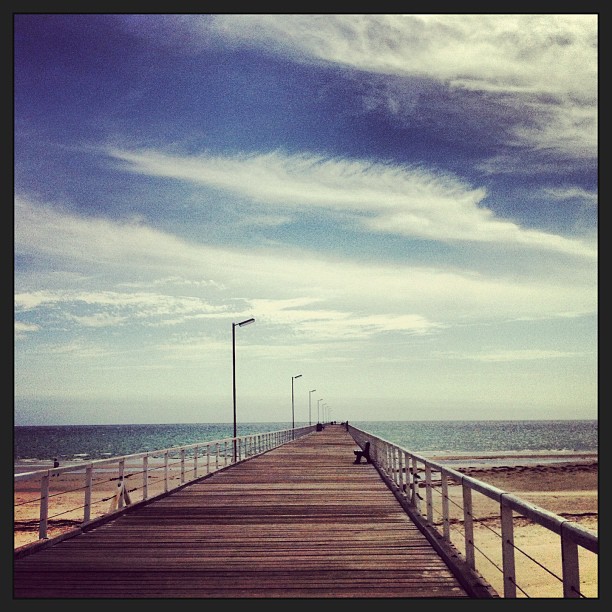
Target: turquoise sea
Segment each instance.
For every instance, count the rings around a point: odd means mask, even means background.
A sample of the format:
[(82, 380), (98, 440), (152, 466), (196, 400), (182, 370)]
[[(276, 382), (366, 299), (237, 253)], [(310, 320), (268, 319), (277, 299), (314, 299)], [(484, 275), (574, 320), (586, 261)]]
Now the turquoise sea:
[[(520, 455), (526, 453), (544, 456), (549, 453), (573, 455), (583, 453), (598, 453), (598, 420), (544, 420), (540, 421), (522, 420), (518, 421), (356, 421), (351, 424), (413, 452), (428, 455), (494, 455), (498, 453)], [(63, 464), (131, 454), (227, 438), (233, 436), (233, 423), (183, 424), (15, 426), (13, 440), (14, 462), (16, 469), (46, 465), (56, 457)], [(286, 423), (245, 423), (239, 424), (238, 435), (287, 429)], [(307, 423), (296, 423), (297, 428)]]

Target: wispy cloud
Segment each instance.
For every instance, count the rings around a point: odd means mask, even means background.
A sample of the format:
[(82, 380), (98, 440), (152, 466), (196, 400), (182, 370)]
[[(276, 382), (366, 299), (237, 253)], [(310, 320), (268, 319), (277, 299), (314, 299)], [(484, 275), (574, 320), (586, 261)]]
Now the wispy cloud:
[(445, 352), (440, 355), (447, 359), (470, 360), (484, 362), (505, 362), (524, 361), (543, 360), (572, 358), (576, 357), (577, 353), (571, 352), (553, 350), (531, 349), (525, 349), (511, 350), (503, 349), (495, 351), (472, 353), (463, 353)]
[[(191, 320), (256, 314), (279, 328), (294, 323), (302, 334), (311, 334), (311, 342), (337, 334), (368, 335), (397, 329), (419, 334), (451, 324), (462, 324), (474, 320), (510, 320), (558, 317), (572, 311), (576, 315), (596, 312), (595, 279), (570, 277), (559, 279), (538, 275), (524, 279), (398, 264), (379, 264), (328, 258), (302, 252), (243, 250), (238, 247), (218, 248), (195, 244), (144, 226), (91, 218), (81, 218), (20, 200), (15, 235), (15, 252), (43, 259), (55, 269), (67, 265), (80, 271), (79, 289), (52, 288), (18, 292), (14, 299), (18, 319), (32, 309), (44, 309), (53, 314), (70, 312), (74, 323), (97, 325), (124, 322), (123, 317), (138, 325), (168, 325)], [(178, 294), (160, 291), (156, 280), (178, 277), (188, 281)], [(158, 289), (149, 291), (118, 290), (120, 285), (136, 277)], [(90, 277), (98, 283), (112, 272), (116, 274), (105, 289), (87, 290)], [(256, 274), (245, 271), (245, 261)], [(44, 278), (48, 285), (54, 279)]]
[(14, 328), (15, 338), (24, 338), (27, 334), (35, 332), (40, 330), (40, 325), (36, 324), (27, 323), (19, 321), (15, 321)]
[[(370, 74), (433, 79), (453, 89), (469, 90), (500, 99), (509, 109), (518, 110), (528, 122), (516, 126), (514, 133), (517, 143), (523, 143), (538, 149), (555, 149), (571, 156), (595, 158), (597, 147), (597, 53), (596, 15), (488, 15), (219, 15), (189, 23), (177, 21), (167, 24), (174, 30), (189, 27), (195, 45), (209, 44), (220, 39), (227, 45), (251, 46), (299, 62), (319, 62)], [(402, 99), (389, 90), (377, 90), (389, 96), (384, 105), (391, 110), (405, 108)]]
[(153, 150), (130, 151), (111, 149), (108, 154), (130, 172), (190, 182), (236, 194), (258, 204), (265, 209), (293, 210), (293, 215), (310, 208), (341, 215), (351, 223), (376, 232), (443, 241), (467, 241), (521, 246), (595, 258), (596, 248), (579, 241), (520, 227), (515, 223), (495, 217), (491, 211), (480, 205), (487, 193), (484, 189), (471, 187), (455, 177), (422, 169), (367, 162), (330, 159), (307, 155), (291, 156), (276, 152), (258, 155), (236, 156), (177, 156)]
[(596, 206), (598, 203), (598, 194), (587, 190), (574, 187), (568, 187), (564, 188), (561, 187), (557, 188), (546, 188), (543, 190), (545, 194), (557, 200), (565, 200), (576, 199), (583, 202), (588, 205)]

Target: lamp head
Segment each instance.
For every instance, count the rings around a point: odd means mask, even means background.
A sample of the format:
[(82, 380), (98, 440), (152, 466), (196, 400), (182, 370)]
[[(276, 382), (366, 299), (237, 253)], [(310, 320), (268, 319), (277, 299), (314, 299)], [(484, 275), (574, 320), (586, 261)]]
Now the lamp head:
[(255, 322), (255, 320), (254, 318), (250, 318), (248, 319), (243, 321), (239, 323), (236, 324), (241, 327), (244, 326), (248, 325)]

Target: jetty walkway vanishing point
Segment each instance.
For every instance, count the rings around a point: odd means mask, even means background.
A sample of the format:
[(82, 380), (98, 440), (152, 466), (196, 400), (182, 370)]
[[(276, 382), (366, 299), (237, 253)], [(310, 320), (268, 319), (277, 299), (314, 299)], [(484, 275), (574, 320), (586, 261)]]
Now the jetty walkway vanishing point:
[[(517, 576), (525, 558), (537, 567), (537, 560), (514, 545), (513, 526), (517, 516), (537, 523), (559, 536), (560, 570), (545, 568), (559, 584), (559, 597), (581, 597), (579, 567), (583, 552), (598, 555), (597, 534), (500, 490), (431, 461), (348, 424), (325, 424), (227, 439), (15, 475), (15, 480), (36, 484), (37, 496), (16, 499), (16, 504), (37, 504), (39, 539), (14, 549), (13, 598), (475, 598), (539, 596), (522, 590)], [(480, 553), (475, 528), (478, 518), (473, 492), (498, 509), (500, 522), (498, 559)], [(48, 537), (57, 514), (53, 514), (54, 500), (65, 494), (81, 496), (82, 502), (62, 516), (80, 514), (78, 525), (60, 535)], [(493, 567), (500, 577), (497, 590), (485, 576), (484, 563)], [(74, 484), (69, 492), (53, 489), (61, 479), (72, 476)], [(355, 462), (358, 448), (369, 451), (370, 461)]]

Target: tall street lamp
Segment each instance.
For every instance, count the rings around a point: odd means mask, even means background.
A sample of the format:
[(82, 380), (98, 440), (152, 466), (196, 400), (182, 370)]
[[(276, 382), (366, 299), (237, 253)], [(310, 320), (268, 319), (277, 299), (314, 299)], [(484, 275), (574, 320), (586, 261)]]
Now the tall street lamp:
[(236, 461), (236, 439), (237, 435), (236, 412), (236, 371), (235, 348), (235, 328), (245, 326), (255, 322), (255, 318), (250, 318), (237, 323), (232, 322), (232, 356), (233, 378), (233, 448), (234, 464)]
[(317, 389), (314, 389), (309, 391), (309, 425), (311, 425), (311, 394)]
[(293, 430), (295, 428), (294, 411), (294, 379), (301, 377), (303, 375), (299, 374), (301, 375), (292, 376), (292, 426)]

